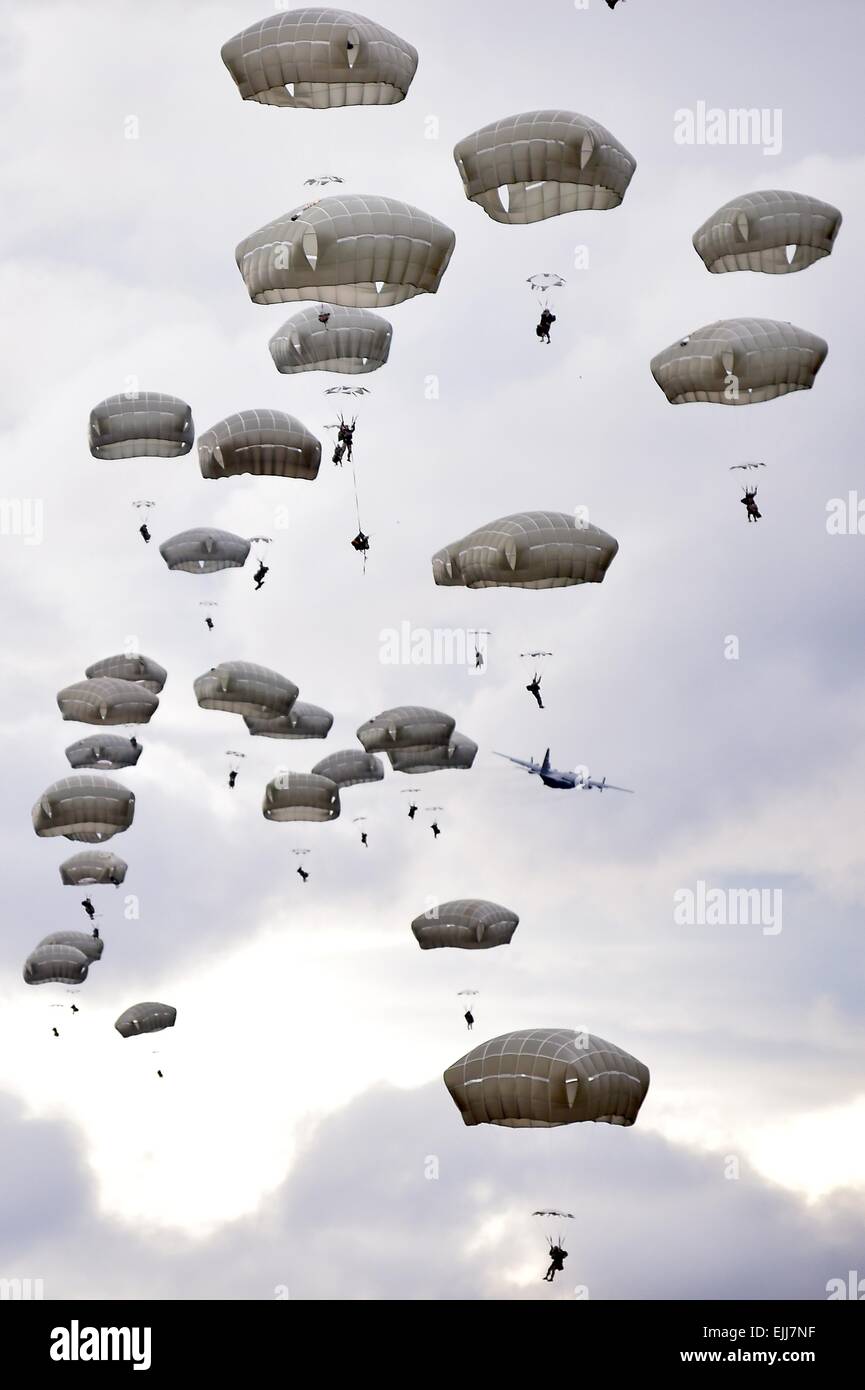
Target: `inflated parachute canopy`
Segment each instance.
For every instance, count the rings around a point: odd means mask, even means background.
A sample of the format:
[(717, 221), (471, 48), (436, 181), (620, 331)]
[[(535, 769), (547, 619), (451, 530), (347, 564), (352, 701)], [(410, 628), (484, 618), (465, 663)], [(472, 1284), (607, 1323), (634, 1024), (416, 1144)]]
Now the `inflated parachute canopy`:
[(413, 749), (424, 750), (447, 744), (455, 728), (455, 720), (445, 713), (424, 707), (404, 706), (385, 711), (362, 724), (357, 731), (357, 737), (367, 752), (389, 752), (393, 749)]
[(159, 698), (142, 686), (126, 680), (105, 677), (83, 680), (66, 687), (57, 694), (57, 704), (65, 721), (110, 725), (148, 722), (159, 706)]
[(124, 881), (128, 867), (125, 861), (111, 852), (88, 850), (71, 856), (58, 866), (62, 883), (67, 886), (84, 886), (110, 884), (118, 886)]
[(43, 938), (38, 944), (38, 948), (51, 945), (60, 945), (73, 947), (84, 955), (91, 962), (101, 960), (104, 944), (102, 939), (89, 933), (70, 931), (58, 931)]
[(634, 1123), (649, 1086), (649, 1072), (645, 1065), (629, 1054), (598, 1037), (568, 1029), (526, 1029), (502, 1035), (481, 1044), (447, 1069), (443, 1079), (467, 1126), (486, 1123), (510, 1127), (550, 1127), (584, 1121), (593, 1121), (628, 1126)]
[(156, 1002), (143, 1002), (130, 1007), (121, 1014), (115, 1022), (114, 1027), (124, 1038), (163, 1030), (175, 1026), (177, 1010), (172, 1006)]
[(87, 678), (109, 677), (137, 683), (145, 689), (158, 694), (163, 688), (167, 678), (167, 672), (158, 662), (140, 653), (121, 653), (93, 663), (84, 671)]
[(788, 323), (764, 319), (744, 318), (718, 321), (698, 329), (656, 355), (651, 362), (651, 372), (671, 404), (704, 402), (743, 406), (770, 400), (795, 391), (810, 389), (828, 351), (828, 345), (822, 338)]
[(323, 708), (306, 702), (296, 701), (288, 714), (276, 717), (244, 717), (244, 721), (251, 735), (255, 736), (288, 739), (325, 739), (332, 726), (334, 715)]
[(432, 949), (450, 947), (472, 950), (487, 949), (509, 944), (519, 922), (519, 916), (509, 909), (493, 902), (480, 899), (461, 899), (447, 902), (427, 911), (415, 918), (411, 925), (413, 933), (421, 949)]
[(135, 457), (177, 457), (190, 451), (194, 438), (194, 428), (190, 406), (180, 398), (157, 392), (137, 392), (111, 396), (94, 407), (90, 414), (89, 443), (91, 455), (101, 459), (123, 459)]
[(535, 511), (515, 514), (492, 521), (438, 551), (432, 558), (434, 581), (439, 586), (463, 586), (474, 589), (489, 587), (517, 587), (531, 589), (547, 589), (589, 583), (601, 583), (618, 549), (618, 541), (598, 527), (581, 523), (570, 513)]
[(420, 293), (436, 293), (456, 243), (454, 233), (434, 217), (406, 203), (385, 197), (359, 194), (325, 198), (310, 206), (297, 208), (252, 233), (236, 247), (236, 260), (252, 301), (262, 304), (314, 299), (348, 307), (372, 308), (398, 304)]
[(128, 829), (134, 818), (135, 796), (128, 789), (111, 779), (94, 775), (76, 775), (63, 779), (48, 787), (31, 810), (34, 832), (41, 837), (63, 836), (68, 839), (88, 843), (98, 843)]
[(268, 16), (224, 43), (220, 53), (243, 99), (283, 107), (319, 109), (363, 105), (388, 105), (404, 100), (418, 64), (417, 50), (394, 33), (364, 17), (348, 11), (312, 7)]
[(727, 202), (702, 224), (693, 237), (693, 245), (710, 272), (751, 271), (773, 274), (787, 274), (802, 271), (831, 253), (843, 217), (838, 209), (815, 198), (793, 192), (767, 190), (743, 194)]
[(194, 690), (200, 708), (239, 714), (253, 718), (272, 718), (289, 713), (298, 696), (298, 687), (287, 678), (265, 667), (253, 663), (231, 661), (221, 663), (194, 681)]
[(298, 419), (281, 411), (266, 409), (251, 409), (232, 415), (220, 421), (199, 437), (198, 446), (200, 468), (203, 478), (217, 479), (244, 474), (313, 480), (317, 477), (321, 456), (321, 444)]
[(478, 745), (468, 737), (455, 731), (448, 743), (425, 748), (397, 748), (389, 750), (388, 754), (393, 770), (413, 775), (441, 770), (467, 770), (471, 768), (478, 750)]
[(124, 737), (103, 734), (88, 736), (68, 746), (65, 751), (69, 764), (74, 768), (95, 768), (109, 770), (115, 770), (136, 765), (142, 751), (142, 746)]
[(313, 775), (330, 779), (342, 790), (355, 785), (384, 780), (384, 768), (380, 760), (370, 753), (350, 749), (335, 752), (327, 756), (314, 765), (311, 771)]
[(280, 773), (267, 784), (261, 810), (266, 819), (278, 822), (301, 821), (322, 822), (336, 819), (340, 814), (340, 799), (338, 786), (327, 777), (301, 773)]
[(212, 528), (194, 528), (174, 535), (159, 546), (159, 551), (169, 570), (204, 575), (244, 565), (250, 551), (250, 541), (232, 533)]
[(69, 944), (58, 943), (50, 945), (40, 945), (27, 957), (23, 970), (23, 977), (26, 983), (32, 985), (48, 983), (81, 984), (87, 979), (89, 965), (88, 957), (80, 950)]
[(517, 114), (489, 124), (458, 142), (453, 151), (467, 197), (481, 206), (494, 221), (510, 224), (528, 224), (571, 211), (612, 209), (621, 203), (637, 164), (633, 156), (608, 130), (591, 118), (573, 112), (548, 110)]
[(388, 360), (393, 328), (385, 318), (365, 309), (335, 306), (329, 310), (327, 322), (321, 323), (321, 311), (316, 307), (303, 309), (291, 317), (271, 338), (268, 345), (273, 360), (279, 372), (287, 374), (321, 371), (349, 374), (362, 374), (377, 370)]

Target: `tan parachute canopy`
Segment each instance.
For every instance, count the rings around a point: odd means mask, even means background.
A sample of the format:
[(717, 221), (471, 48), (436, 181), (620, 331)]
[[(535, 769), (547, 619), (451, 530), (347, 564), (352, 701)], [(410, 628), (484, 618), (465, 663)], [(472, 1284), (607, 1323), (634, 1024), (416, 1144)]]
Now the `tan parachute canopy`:
[(128, 680), (105, 677), (98, 677), (77, 682), (61, 690), (56, 697), (58, 706), (65, 721), (110, 725), (148, 722), (159, 706), (159, 698), (145, 687)]
[(124, 1038), (163, 1030), (175, 1026), (177, 1010), (172, 1006), (156, 1002), (143, 1002), (130, 1007), (121, 1014), (115, 1022), (114, 1027)]
[(517, 114), (489, 124), (458, 142), (453, 153), (468, 198), (481, 206), (491, 218), (501, 223), (528, 224), (571, 211), (612, 209), (621, 203), (637, 164), (632, 155), (609, 131), (591, 118), (568, 111), (545, 110)]
[(434, 580), (437, 585), (477, 588), (506, 586), (533, 589), (546, 589), (588, 583), (601, 583), (618, 549), (618, 542), (598, 527), (582, 523), (572, 514), (549, 511), (535, 511), (515, 514), (492, 521), (438, 551), (432, 558)]
[(190, 405), (176, 397), (156, 392), (134, 392), (109, 397), (93, 408), (90, 415), (89, 444), (91, 455), (101, 459), (122, 459), (136, 457), (176, 457), (190, 452), (195, 437)]
[(727, 202), (702, 224), (693, 237), (693, 245), (710, 272), (751, 271), (773, 274), (798, 273), (831, 253), (843, 217), (838, 209), (813, 197), (793, 192), (766, 190), (741, 195)]
[(363, 105), (389, 105), (404, 99), (417, 67), (418, 54), (410, 44), (379, 24), (349, 11), (311, 7), (269, 15), (223, 44), (221, 55), (243, 99), (276, 106), (319, 109)]
[(269, 340), (270, 353), (279, 372), (287, 374), (320, 371), (354, 374), (370, 373), (381, 367), (388, 359), (393, 329), (386, 319), (368, 310), (334, 306), (323, 312), (317, 307), (303, 309), (291, 317)]
[(369, 308), (398, 304), (420, 293), (436, 293), (455, 245), (454, 233), (436, 218), (404, 202), (380, 196), (359, 194), (325, 198), (310, 206), (297, 208), (250, 234), (236, 249), (236, 260), (252, 300), (261, 304), (313, 299), (350, 307)]
[(85, 675), (89, 678), (106, 677), (115, 678), (136, 683), (157, 694), (162, 690), (167, 679), (167, 672), (158, 662), (140, 653), (121, 653), (98, 661), (86, 668)]
[(89, 964), (88, 956), (72, 945), (62, 943), (39, 945), (26, 959), (23, 970), (23, 978), (27, 984), (57, 983), (78, 984), (82, 983), (87, 979)]
[(484, 1123), (513, 1127), (550, 1127), (584, 1121), (593, 1121), (628, 1126), (634, 1123), (649, 1086), (649, 1071), (640, 1060), (598, 1037), (568, 1029), (539, 1028), (510, 1032), (481, 1044), (447, 1069), (443, 1079), (467, 1126)]
[(253, 409), (240, 412), (220, 421), (199, 437), (198, 446), (200, 469), (204, 478), (217, 479), (244, 474), (313, 480), (317, 477), (321, 456), (321, 444), (298, 419), (281, 411), (266, 409)]
[(301, 821), (323, 822), (336, 819), (341, 813), (339, 790), (336, 784), (327, 777), (301, 773), (280, 773), (267, 784), (262, 806), (264, 818), (278, 822)]
[(289, 713), (297, 698), (299, 688), (287, 678), (265, 667), (247, 662), (230, 661), (221, 663), (194, 681), (194, 690), (200, 708), (233, 713), (254, 718), (272, 718)]
[(251, 735), (255, 736), (288, 739), (324, 739), (332, 726), (334, 716), (324, 708), (297, 700), (288, 714), (274, 718), (245, 716), (244, 721)]
[(357, 737), (367, 752), (389, 752), (394, 749), (413, 749), (424, 750), (442, 745), (446, 747), (455, 727), (455, 720), (445, 713), (424, 707), (404, 706), (384, 711), (360, 726), (357, 731)]
[(137, 743), (133, 744), (131, 739), (113, 735), (101, 734), (85, 737), (67, 747), (65, 753), (70, 766), (74, 768), (94, 768), (113, 770), (136, 765), (142, 751), (142, 746)]
[(169, 570), (204, 575), (244, 565), (250, 551), (250, 541), (232, 533), (212, 528), (194, 528), (174, 535), (159, 546), (159, 551)]
[(101, 960), (104, 944), (101, 938), (93, 936), (89, 933), (70, 931), (58, 931), (43, 938), (38, 944), (38, 948), (51, 945), (59, 945), (70, 946), (81, 952), (91, 962)]
[(456, 730), (448, 743), (426, 748), (391, 749), (388, 753), (392, 768), (397, 771), (413, 775), (440, 770), (467, 770), (471, 768), (478, 750), (478, 744)]
[(314, 765), (311, 771), (313, 775), (330, 779), (342, 790), (355, 785), (384, 780), (384, 767), (378, 758), (371, 754), (350, 749), (335, 752), (327, 756)]
[(507, 908), (487, 900), (470, 898), (450, 901), (429, 909), (412, 921), (412, 931), (422, 950), (449, 947), (474, 950), (487, 949), (509, 944), (519, 922), (519, 916)]
[(92, 775), (77, 775), (63, 779), (48, 787), (33, 807), (32, 818), (35, 833), (41, 837), (63, 836), (68, 839), (91, 843), (103, 841), (129, 828), (134, 818), (135, 796), (127, 788), (109, 778)]
[(770, 400), (794, 391), (810, 389), (828, 351), (827, 342), (811, 333), (784, 322), (762, 319), (744, 318), (718, 321), (698, 329), (656, 355), (651, 362), (652, 375), (671, 403), (705, 402), (744, 406)]
[(86, 850), (71, 856), (58, 866), (62, 882), (66, 886), (83, 886), (109, 884), (117, 886), (124, 881), (128, 867), (127, 863), (118, 856), (108, 851)]

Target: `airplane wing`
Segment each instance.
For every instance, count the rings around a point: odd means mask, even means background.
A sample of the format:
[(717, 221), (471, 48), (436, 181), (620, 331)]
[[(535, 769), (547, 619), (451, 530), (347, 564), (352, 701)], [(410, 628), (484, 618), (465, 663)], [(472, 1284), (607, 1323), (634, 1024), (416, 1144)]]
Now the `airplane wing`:
[(493, 750), (496, 756), (500, 756), (522, 767), (532, 770), (538, 765), (534, 763), (515, 758), (510, 755), (506, 755)]
[(629, 789), (605, 782), (603, 785), (603, 789), (608, 790), (616, 790), (630, 794), (635, 794), (633, 789)]

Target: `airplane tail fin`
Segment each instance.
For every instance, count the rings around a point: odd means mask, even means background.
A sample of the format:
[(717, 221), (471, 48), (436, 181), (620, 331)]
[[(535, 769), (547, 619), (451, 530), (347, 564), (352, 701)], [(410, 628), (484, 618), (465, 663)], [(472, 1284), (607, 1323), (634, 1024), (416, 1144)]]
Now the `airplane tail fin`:
[(550, 749), (548, 748), (545, 753), (542, 764), (542, 771), (547, 772), (550, 767)]

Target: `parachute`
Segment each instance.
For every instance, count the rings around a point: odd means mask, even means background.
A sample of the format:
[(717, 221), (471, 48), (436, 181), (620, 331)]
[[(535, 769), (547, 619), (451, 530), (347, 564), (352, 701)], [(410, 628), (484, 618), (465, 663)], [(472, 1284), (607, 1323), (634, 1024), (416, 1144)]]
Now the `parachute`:
[(438, 551), (432, 558), (434, 582), (442, 586), (464, 586), (468, 588), (507, 587), (546, 589), (589, 583), (601, 583), (618, 550), (618, 542), (598, 527), (580, 523), (569, 513), (535, 511), (510, 515), (490, 522)]
[(450, 716), (439, 711), (422, 707), (404, 706), (388, 710), (367, 721), (358, 728), (357, 737), (367, 752), (390, 752), (394, 749), (414, 749), (423, 751), (441, 745), (447, 745), (455, 729), (455, 720)]
[(554, 299), (554, 291), (565, 286), (567, 281), (556, 273), (546, 272), (529, 276), (526, 282), (532, 290), (541, 309), (549, 309)]
[[(270, 15), (237, 34), (223, 45), (220, 54), (243, 99), (281, 107), (316, 109), (393, 104), (404, 100), (417, 67), (418, 52), (398, 35), (363, 16), (348, 11), (311, 7)], [(307, 183), (331, 182), (335, 175), (322, 179), (309, 179)]]
[(465, 735), (455, 731), (448, 743), (424, 748), (395, 748), (387, 752), (394, 771), (415, 775), (440, 770), (467, 770), (471, 768), (478, 750), (478, 745)]
[(39, 945), (27, 958), (23, 970), (23, 977), (26, 983), (32, 985), (47, 983), (66, 983), (81, 984), (86, 980), (90, 963), (87, 956), (80, 950), (70, 944), (59, 943)]
[(321, 444), (297, 418), (280, 411), (265, 409), (254, 409), (240, 412), (220, 421), (199, 437), (198, 448), (201, 475), (208, 479), (218, 479), (245, 474), (314, 480), (318, 472), (321, 456)]
[(212, 528), (194, 528), (174, 535), (159, 546), (159, 551), (169, 570), (204, 575), (244, 565), (250, 551), (250, 541), (232, 533)]
[(38, 948), (51, 945), (59, 945), (72, 947), (83, 954), (90, 963), (100, 960), (103, 952), (104, 944), (101, 938), (94, 937), (90, 933), (70, 931), (58, 931), (43, 938), (38, 944)]
[(136, 765), (142, 751), (142, 746), (124, 737), (101, 734), (85, 737), (66, 748), (65, 753), (70, 766), (74, 768), (95, 768), (109, 770), (115, 770)]
[(272, 544), (272, 538), (267, 536), (257, 535), (249, 538), (249, 542), (253, 549), (254, 557), (260, 562), (262, 562), (268, 546)]
[(564, 287), (567, 281), (557, 273), (549, 272), (532, 274), (527, 279), (527, 283), (535, 293), (544, 296), (552, 289)]
[(436, 218), (406, 203), (374, 195), (345, 195), (325, 198), (310, 207), (297, 209), (280, 217), (246, 237), (236, 248), (236, 260), (252, 300), (261, 304), (317, 299), (348, 307), (369, 308), (398, 304), (420, 293), (436, 293), (456, 243), (454, 233)]
[(468, 199), (478, 204), (494, 221), (510, 224), (527, 224), (576, 210), (606, 210), (620, 205), (636, 167), (635, 159), (613, 134), (591, 118), (571, 112), (546, 110), (518, 114), (491, 123), (458, 142), (453, 153)]
[(189, 453), (194, 439), (194, 426), (189, 405), (181, 399), (158, 392), (133, 392), (108, 397), (90, 412), (89, 433), (90, 453), (97, 458), (111, 460), (139, 457), (176, 457)]
[(262, 807), (263, 814), (266, 819), (279, 822), (296, 821), (324, 822), (336, 819), (340, 814), (339, 790), (336, 784), (326, 777), (309, 774), (284, 772), (279, 774), (267, 784)]
[(519, 922), (519, 917), (509, 909), (490, 901), (471, 898), (450, 901), (425, 911), (413, 920), (411, 929), (421, 949), (425, 950), (448, 947), (471, 950), (492, 948), (509, 944)]
[[(215, 601), (201, 600), (198, 606), (205, 607), (217, 607), (218, 603)], [(209, 615), (203, 615), (205, 624), (211, 631), (214, 626), (213, 618)]]
[(528, 663), (534, 675), (542, 676), (548, 662), (555, 654), (550, 650), (538, 649), (520, 652), (520, 658), (524, 663)]
[(86, 850), (71, 856), (58, 866), (62, 883), (67, 886), (84, 886), (108, 884), (118, 886), (124, 881), (128, 866), (120, 857), (108, 851)]
[(150, 535), (148, 527), (150, 514), (156, 505), (155, 501), (144, 499), (133, 500), (131, 505), (137, 512), (141, 513), (139, 528), (140, 533), (145, 541), (149, 543)]
[(78, 775), (59, 780), (44, 791), (32, 810), (32, 820), (35, 833), (41, 837), (63, 836), (68, 839), (91, 843), (98, 843), (126, 830), (131, 826), (134, 817), (135, 797), (127, 788), (109, 778), (92, 775)]
[(326, 315), (326, 321), (322, 323), (323, 312), (315, 308), (306, 308), (293, 315), (271, 338), (268, 345), (274, 364), (279, 372), (288, 374), (315, 371), (361, 374), (375, 371), (388, 361), (392, 336), (392, 325), (384, 318), (366, 309), (335, 306)]
[(699, 329), (657, 354), (651, 361), (651, 373), (671, 404), (706, 402), (741, 406), (767, 401), (794, 391), (810, 389), (828, 352), (826, 341), (789, 323), (763, 319), (743, 318), (718, 321)]
[(297, 701), (288, 714), (275, 717), (271, 715), (258, 717), (244, 716), (244, 721), (251, 735), (264, 737), (294, 739), (325, 739), (332, 725), (334, 717), (330, 712), (313, 704)]
[(787, 274), (802, 271), (831, 253), (842, 219), (839, 209), (816, 198), (792, 192), (765, 190), (741, 195), (727, 202), (706, 220), (693, 236), (693, 245), (709, 271), (716, 274), (734, 271), (752, 271), (770, 274)]
[(628, 1126), (634, 1123), (649, 1086), (649, 1071), (641, 1061), (599, 1037), (569, 1029), (525, 1029), (498, 1036), (476, 1047), (444, 1072), (444, 1081), (467, 1126), (486, 1123), (510, 1127), (550, 1127), (586, 1121)]
[(129, 1008), (122, 1013), (115, 1022), (114, 1027), (124, 1038), (163, 1030), (175, 1026), (177, 1011), (173, 1006), (155, 1002), (142, 1002)]
[[(551, 1208), (532, 1211), (532, 1217), (542, 1218), (549, 1222), (561, 1222), (575, 1219), (574, 1214), (566, 1211)], [(547, 1238), (551, 1252), (555, 1249), (564, 1250), (564, 1236), (561, 1232), (554, 1238), (551, 1231), (547, 1231)]]
[(90, 679), (103, 677), (112, 678), (135, 683), (156, 694), (162, 691), (167, 678), (167, 672), (156, 661), (139, 653), (121, 653), (93, 663), (85, 669), (85, 676)]
[(246, 759), (246, 753), (235, 750), (225, 750), (225, 756), (230, 759), (230, 769), (235, 775), (239, 772), (241, 761)]
[(147, 723), (159, 706), (159, 697), (143, 686), (128, 680), (106, 677), (97, 677), (76, 682), (58, 692), (56, 700), (64, 720), (92, 724), (130, 724)]
[(297, 699), (298, 687), (285, 677), (262, 666), (251, 663), (230, 661), (221, 663), (195, 680), (193, 688), (200, 708), (239, 714), (247, 717), (269, 719), (288, 714)]
[(342, 790), (355, 785), (384, 780), (384, 768), (379, 759), (372, 754), (350, 749), (335, 752), (327, 756), (314, 765), (311, 771), (313, 775), (329, 778)]

